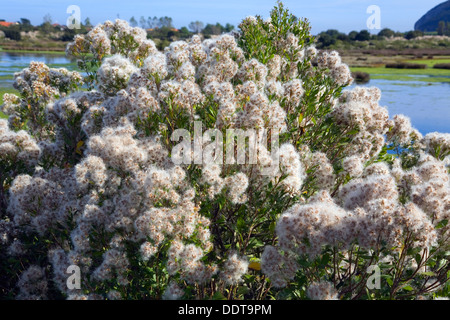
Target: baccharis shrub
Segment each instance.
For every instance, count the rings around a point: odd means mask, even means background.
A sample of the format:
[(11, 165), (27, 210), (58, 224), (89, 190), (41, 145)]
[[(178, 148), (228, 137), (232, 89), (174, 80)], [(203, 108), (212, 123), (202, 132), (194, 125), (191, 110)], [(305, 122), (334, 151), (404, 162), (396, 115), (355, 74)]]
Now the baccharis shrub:
[[(36, 61), (14, 77), (20, 96), (6, 94), (2, 110), (11, 117), (0, 121), (0, 290), (2, 297), (22, 299), (210, 299), (214, 298), (245, 299), (405, 299), (446, 297), (449, 293), (449, 239), (450, 233), (449, 134), (431, 133), (423, 137), (403, 114), (390, 117), (386, 108), (379, 105), (380, 89), (360, 87), (344, 90), (352, 81), (348, 66), (342, 62), (338, 52), (317, 51), (306, 20), (298, 20), (279, 3), (268, 19), (248, 16), (240, 23), (240, 32), (203, 40), (197, 35), (186, 41), (175, 41), (160, 53), (143, 29), (131, 27), (122, 19), (98, 25), (85, 35), (77, 35), (66, 52), (77, 59), (84, 74), (51, 68)], [(244, 149), (245, 162), (239, 162), (241, 149), (219, 144), (221, 135), (228, 139), (228, 130), (257, 133), (244, 146), (257, 141), (256, 153)], [(69, 265), (80, 269), (80, 289), (67, 286)], [(368, 287), (371, 266), (378, 266), (382, 275), (380, 288)], [(219, 162), (206, 162), (197, 156), (198, 146)], [(189, 134), (180, 140), (172, 139), (180, 128)], [(215, 129), (214, 141), (205, 131)], [(211, 150), (211, 141), (222, 146)]]

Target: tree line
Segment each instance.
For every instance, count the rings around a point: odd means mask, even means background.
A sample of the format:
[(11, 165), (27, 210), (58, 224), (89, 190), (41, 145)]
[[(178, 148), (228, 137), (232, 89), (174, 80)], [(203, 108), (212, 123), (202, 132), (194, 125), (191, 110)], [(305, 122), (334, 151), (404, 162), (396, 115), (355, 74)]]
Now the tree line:
[[(63, 25), (58, 24), (53, 22), (52, 18), (50, 14), (46, 14), (43, 18), (43, 22), (38, 25), (32, 25), (30, 20), (26, 18), (22, 18), (15, 24), (8, 26), (0, 26), (0, 30), (4, 33), (6, 38), (18, 41), (22, 40), (22, 32), (30, 32), (37, 31), (41, 33), (42, 35), (50, 37), (52, 40), (61, 41), (71, 41), (76, 34), (86, 34), (93, 26), (90, 21), (88, 17), (83, 21), (85, 22), (80, 22), (80, 29), (70, 29)], [(0, 19), (0, 22), (6, 20)]]
[(384, 28), (377, 33), (379, 34), (372, 34), (367, 30), (356, 31), (352, 31), (347, 34), (339, 31), (335, 29), (331, 29), (322, 32), (317, 35), (318, 47), (321, 48), (327, 48), (335, 44), (339, 41), (346, 43), (352, 43), (360, 41), (381, 40), (394, 37), (400, 37), (404, 38), (408, 40), (416, 38), (424, 35), (423, 31), (415, 30), (404, 32), (397, 32), (392, 30), (388, 28)]
[[(175, 28), (171, 17), (166, 16), (160, 17), (146, 17), (142, 16), (138, 19), (133, 16), (129, 20), (130, 25), (134, 27), (140, 27), (147, 30), (148, 37), (157, 41), (157, 46), (163, 48), (173, 41), (186, 39), (190, 37), (194, 34), (201, 34), (206, 38), (232, 31), (235, 27), (227, 22), (225, 25), (219, 23), (213, 24), (209, 23), (205, 24), (201, 21), (192, 21), (186, 26), (179, 28)], [(71, 41), (76, 34), (86, 34), (93, 26), (88, 17), (80, 25), (80, 29), (68, 29), (67, 27), (53, 23), (51, 16), (48, 14), (43, 17), (43, 23), (34, 27), (28, 18), (21, 18), (16, 24), (8, 26), (0, 26), (0, 31), (4, 32), (6, 38), (18, 41), (21, 40), (21, 32), (38, 31), (45, 35), (57, 32), (59, 36), (51, 38), (52, 40)], [(388, 28), (384, 28), (377, 34), (371, 34), (368, 30), (352, 31), (347, 34), (331, 28), (316, 35), (318, 48), (328, 48), (340, 41), (346, 43), (354, 43), (360, 41), (381, 40), (393, 37), (402, 37), (406, 39), (413, 39), (425, 34), (421, 31), (396, 32)], [(450, 22), (441, 21), (437, 30), (437, 35), (450, 35)]]
[[(206, 38), (228, 32), (234, 30), (234, 26), (228, 23), (224, 25), (218, 23), (214, 24), (208, 23), (206, 25), (200, 21), (192, 21), (188, 26), (184, 26), (178, 29), (174, 27), (173, 19), (167, 16), (161, 17), (147, 17), (141, 16), (138, 21), (134, 16), (129, 19), (130, 25), (134, 27), (138, 26), (147, 30), (149, 38), (160, 40), (158, 46), (164, 47), (169, 43), (178, 39), (185, 39), (195, 34), (201, 33)], [(26, 18), (22, 18), (15, 24), (8, 26), (0, 26), (0, 30), (4, 33), (6, 38), (18, 41), (22, 39), (22, 32), (38, 31), (45, 35), (49, 35), (53, 33), (58, 33), (58, 37), (53, 36), (52, 40), (69, 41), (77, 34), (86, 34), (93, 26), (87, 17), (80, 25), (80, 29), (70, 29), (65, 26), (53, 23), (51, 16), (48, 14), (44, 16), (42, 24), (35, 26), (31, 24), (30, 20)], [(1, 19), (0, 21), (6, 21)]]
[(446, 21), (440, 21), (438, 25), (437, 31), (436, 29), (438, 35), (441, 35), (450, 36), (450, 21), (444, 22)]
[(164, 48), (171, 42), (175, 40), (181, 40), (189, 38), (194, 34), (202, 34), (205, 38), (209, 38), (215, 35), (219, 35), (223, 33), (231, 32), (234, 28), (234, 26), (226, 22), (225, 26), (219, 23), (214, 24), (208, 23), (206, 25), (201, 21), (193, 21), (188, 24), (188, 26), (184, 26), (178, 29), (174, 27), (172, 18), (167, 16), (163, 17), (147, 17), (141, 16), (138, 21), (134, 16), (129, 19), (130, 25), (134, 27), (140, 27), (147, 30), (149, 38), (159, 40), (157, 43), (158, 48)]

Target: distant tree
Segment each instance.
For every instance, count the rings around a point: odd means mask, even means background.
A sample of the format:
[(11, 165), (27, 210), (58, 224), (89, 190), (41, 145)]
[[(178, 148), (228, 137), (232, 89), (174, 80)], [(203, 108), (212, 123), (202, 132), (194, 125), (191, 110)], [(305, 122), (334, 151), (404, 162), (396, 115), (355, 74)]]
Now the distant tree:
[(204, 26), (203, 22), (199, 21), (194, 21), (189, 24), (188, 27), (193, 33), (200, 33), (202, 30)]
[(232, 32), (230, 31), (234, 30), (234, 26), (228, 23), (225, 25), (225, 32)]
[(6, 38), (10, 38), (9, 39), (18, 41), (21, 40), (21, 36), (20, 31), (11, 29), (7, 28), (9, 29), (4, 29), (4, 33)]
[(202, 31), (202, 32), (205, 36), (218, 35), (222, 34), (225, 28), (219, 23), (216, 23), (216, 25), (208, 24), (205, 27)]
[(91, 22), (90, 23), (90, 18), (88, 17), (87, 16), (84, 22), (84, 27), (87, 29), (91, 29), (93, 26)]
[(162, 28), (162, 27), (173, 28), (173, 21), (171, 17), (170, 17), (164, 16), (166, 17), (160, 17), (159, 20), (159, 27)]
[(54, 29), (52, 25), (52, 19), (50, 14), (46, 14), (43, 18), (43, 23), (41, 26), (41, 31), (45, 33), (48, 33), (54, 31)]
[(341, 41), (348, 42), (349, 40), (349, 36), (344, 33), (339, 33), (336, 37), (336, 39)]
[(21, 25), (26, 26), (31, 25), (31, 23), (29, 19), (24, 18), (20, 18), (20, 24), (23, 24)]
[(72, 41), (74, 37), (77, 33), (84, 33), (88, 32), (85, 29), (85, 28), (83, 24), (81, 30), (79, 29), (65, 29), (63, 33), (60, 38), (61, 41), (66, 41), (64, 42)]
[(167, 38), (172, 39), (176, 36), (178, 32), (173, 29), (169, 29), (169, 31), (167, 33)]
[(138, 22), (137, 21), (134, 17), (133, 15), (129, 20), (129, 24), (133, 27), (137, 27), (138, 26)]
[(358, 31), (351, 31), (348, 35), (350, 41), (355, 41), (356, 39), (357, 34), (358, 36)]
[(162, 27), (162, 26), (158, 17), (154, 16), (152, 19), (152, 17), (148, 17), (147, 20), (147, 28), (151, 29), (158, 28)]
[(189, 37), (191, 33), (189, 31), (187, 27), (183, 26), (184, 27), (180, 28), (179, 32), (179, 36), (182, 38), (187, 38)]
[(140, 21), (139, 19), (139, 23), (141, 27), (142, 28), (147, 29), (147, 21), (144, 16), (141, 16)]
[(318, 41), (321, 47), (328, 47), (336, 43), (338, 39), (340, 41), (346, 42), (350, 41), (350, 37), (346, 34), (338, 31), (339, 30), (334, 29), (330, 29), (320, 33), (318, 36)]
[(325, 32), (325, 33), (334, 38), (337, 38), (338, 34), (339, 36), (339, 31), (335, 29), (330, 29), (326, 31)]
[(52, 18), (50, 14), (48, 12), (43, 18), (43, 23), (53, 24), (52, 23)]
[(393, 37), (395, 34), (396, 33), (392, 30), (388, 28), (385, 28), (381, 30), (378, 34), (378, 36), (379, 36), (387, 38)]
[(366, 30), (362, 30), (356, 35), (355, 40), (358, 41), (366, 41), (370, 40), (371, 36), (369, 32)]
[(33, 30), (33, 26), (31, 24), (30, 20), (25, 18), (20, 18), (20, 24), (19, 28), (21, 31), (25, 31), (27, 32)]
[(325, 32), (321, 32), (323, 33), (320, 33), (317, 42), (318, 40), (318, 47), (321, 48), (325, 48), (335, 44), (336, 42), (336, 38), (333, 37), (327, 33)]
[(439, 21), (438, 27), (437, 30), (438, 35), (446, 35), (448, 31), (447, 24), (448, 26), (448, 22), (446, 25), (445, 21)]
[(404, 37), (405, 38), (409, 40), (416, 38), (420, 36), (423, 36), (423, 32), (418, 30), (414, 30), (416, 31), (410, 31), (405, 34)]

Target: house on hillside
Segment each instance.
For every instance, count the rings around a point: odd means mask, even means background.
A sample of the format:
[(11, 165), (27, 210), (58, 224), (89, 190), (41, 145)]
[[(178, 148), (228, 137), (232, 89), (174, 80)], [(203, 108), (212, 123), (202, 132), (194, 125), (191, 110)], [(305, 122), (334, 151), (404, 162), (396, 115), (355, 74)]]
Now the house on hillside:
[(0, 21), (0, 26), (5, 27), (10, 27), (12, 25), (16, 25), (20, 24), (18, 22), (14, 22)]
[(63, 25), (61, 25), (58, 23), (53, 23), (52, 26), (59, 29), (60, 31), (64, 31), (64, 30), (68, 29), (67, 26)]

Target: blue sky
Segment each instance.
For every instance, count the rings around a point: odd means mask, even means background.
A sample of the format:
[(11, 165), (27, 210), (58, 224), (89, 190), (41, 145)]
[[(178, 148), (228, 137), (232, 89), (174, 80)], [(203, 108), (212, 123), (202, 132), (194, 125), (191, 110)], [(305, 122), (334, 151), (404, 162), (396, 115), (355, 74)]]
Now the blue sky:
[[(40, 0), (0, 0), (0, 18), (9, 21), (17, 21), (21, 18), (29, 18), (34, 25), (42, 23), (44, 15), (49, 14), (54, 22), (65, 24), (69, 15), (65, 11), (70, 4), (80, 6), (82, 22), (87, 16), (95, 24), (118, 18), (128, 20), (133, 16), (139, 21), (140, 17), (167, 16), (172, 17), (175, 27), (187, 26), (191, 21), (199, 20), (205, 23), (214, 23), (218, 22), (222, 24), (230, 23), (237, 26), (241, 19), (249, 15), (260, 15), (266, 18), (277, 0), (224, 0), (220, 1), (206, 0), (150, 0), (146, 1), (130, 0), (109, 1), (101, 0)], [(426, 12), (445, 0), (333, 0), (283, 0), (284, 5), (294, 14), (299, 17), (304, 17), (310, 20), (313, 34), (329, 29), (336, 29), (347, 33), (353, 30), (358, 30), (366, 29), (366, 22), (370, 14), (365, 12), (369, 5), (378, 5), (381, 10), (381, 28), (388, 27), (396, 31), (405, 31), (412, 30), (415, 22)]]

